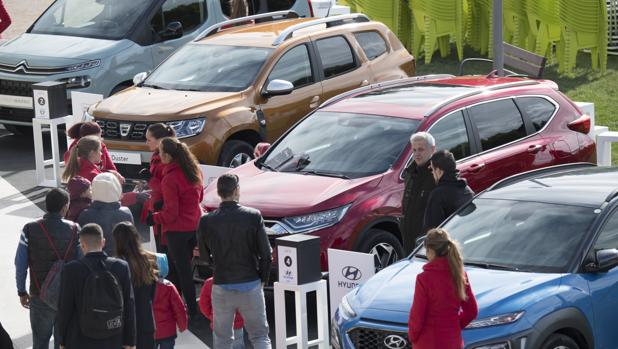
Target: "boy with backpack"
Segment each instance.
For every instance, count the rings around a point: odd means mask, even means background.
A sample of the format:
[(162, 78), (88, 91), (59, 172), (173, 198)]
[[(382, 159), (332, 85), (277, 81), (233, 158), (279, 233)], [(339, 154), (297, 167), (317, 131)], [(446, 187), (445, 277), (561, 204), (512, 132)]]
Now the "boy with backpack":
[[(47, 349), (54, 327), (58, 304), (60, 280), (60, 273), (64, 263), (76, 259), (77, 255), (78, 225), (63, 218), (69, 209), (69, 196), (67, 192), (61, 189), (51, 189), (45, 197), (47, 213), (40, 219), (26, 224), (22, 230), (15, 258), (16, 274), (16, 283), (21, 305), (25, 308), (29, 309), (33, 341), (33, 349)], [(26, 289), (26, 279), (29, 270), (31, 283), (28, 292)], [(55, 348), (58, 348), (58, 342), (55, 334)]]
[(80, 244), (84, 257), (66, 264), (62, 272), (57, 322), (57, 335), (60, 348), (71, 349), (108, 349), (135, 348), (136, 338), (135, 311), (135, 305), (128, 264), (124, 260), (108, 257), (103, 251), (105, 241), (101, 227), (96, 224), (86, 224), (82, 229), (80, 235)]

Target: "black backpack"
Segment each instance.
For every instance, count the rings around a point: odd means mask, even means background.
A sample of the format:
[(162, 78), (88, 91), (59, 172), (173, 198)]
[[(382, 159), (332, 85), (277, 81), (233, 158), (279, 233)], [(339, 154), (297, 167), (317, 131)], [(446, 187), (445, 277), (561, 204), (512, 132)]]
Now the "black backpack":
[(81, 330), (84, 336), (96, 339), (102, 339), (107, 338), (121, 334), (123, 329), (124, 323), (123, 312), (124, 302), (121, 287), (115, 275), (110, 272), (105, 262), (102, 259), (103, 270), (95, 270), (86, 257), (79, 260), (90, 269), (90, 274), (85, 281), (81, 305), (79, 321)]

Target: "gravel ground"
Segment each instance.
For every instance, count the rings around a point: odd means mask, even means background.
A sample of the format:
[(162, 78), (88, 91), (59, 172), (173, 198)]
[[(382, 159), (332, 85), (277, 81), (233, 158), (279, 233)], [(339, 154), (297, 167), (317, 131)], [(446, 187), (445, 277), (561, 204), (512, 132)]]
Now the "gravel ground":
[(7, 39), (11, 39), (24, 32), (34, 21), (53, 1), (51, 0), (2, 0), (12, 20), (11, 26), (2, 34), (2, 38)]

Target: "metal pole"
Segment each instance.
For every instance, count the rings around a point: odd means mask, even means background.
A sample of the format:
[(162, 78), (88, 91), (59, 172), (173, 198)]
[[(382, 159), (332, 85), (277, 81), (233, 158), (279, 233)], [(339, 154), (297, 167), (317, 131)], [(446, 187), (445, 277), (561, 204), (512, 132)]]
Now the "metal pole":
[(494, 65), (494, 69), (497, 70), (499, 76), (504, 76), (504, 67), (503, 44), (503, 21), (502, 10), (503, 0), (493, 0), (493, 47)]

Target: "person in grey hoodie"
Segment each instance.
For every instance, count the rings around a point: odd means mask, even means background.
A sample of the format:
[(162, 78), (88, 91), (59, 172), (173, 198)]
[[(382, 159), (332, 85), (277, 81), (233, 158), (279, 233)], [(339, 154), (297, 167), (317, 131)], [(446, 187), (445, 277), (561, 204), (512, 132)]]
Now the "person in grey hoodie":
[(114, 256), (116, 252), (114, 241), (112, 233), (115, 225), (121, 222), (134, 222), (133, 217), (129, 208), (121, 206), (120, 201), (122, 194), (122, 186), (114, 174), (110, 173), (100, 173), (92, 180), (92, 204), (79, 215), (77, 222), (80, 226), (90, 223), (96, 223), (103, 229), (104, 237), (107, 242), (103, 251), (110, 256)]

